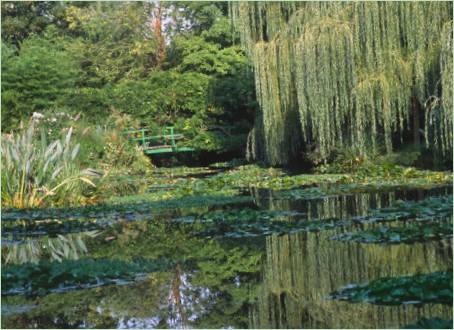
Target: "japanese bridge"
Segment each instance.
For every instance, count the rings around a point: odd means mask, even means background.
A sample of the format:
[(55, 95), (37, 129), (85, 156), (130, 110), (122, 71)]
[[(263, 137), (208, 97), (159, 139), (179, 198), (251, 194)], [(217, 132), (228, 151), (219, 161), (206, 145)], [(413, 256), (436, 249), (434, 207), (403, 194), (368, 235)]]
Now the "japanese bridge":
[(181, 142), (181, 140), (185, 137), (181, 134), (175, 134), (174, 127), (171, 126), (162, 128), (160, 135), (151, 135), (151, 130), (147, 128), (143, 128), (136, 130), (128, 130), (124, 132), (128, 137), (130, 141), (138, 142), (142, 148), (145, 154), (177, 153), (182, 152), (194, 151), (194, 149), (189, 147), (178, 145), (177, 141)]

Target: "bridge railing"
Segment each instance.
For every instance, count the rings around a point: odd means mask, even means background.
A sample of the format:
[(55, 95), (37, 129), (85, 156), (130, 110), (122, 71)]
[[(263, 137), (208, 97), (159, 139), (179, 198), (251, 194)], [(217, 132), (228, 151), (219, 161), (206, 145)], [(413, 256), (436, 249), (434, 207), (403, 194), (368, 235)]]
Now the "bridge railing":
[(130, 141), (134, 141), (139, 143), (144, 150), (144, 152), (149, 154), (156, 153), (179, 152), (189, 151), (193, 151), (194, 149), (187, 147), (178, 147), (176, 141), (184, 138), (184, 134), (175, 134), (174, 127), (172, 126), (167, 126), (161, 129), (162, 134), (158, 135), (147, 135), (152, 133), (149, 128), (142, 128), (134, 130), (128, 130), (123, 132), (128, 136)]

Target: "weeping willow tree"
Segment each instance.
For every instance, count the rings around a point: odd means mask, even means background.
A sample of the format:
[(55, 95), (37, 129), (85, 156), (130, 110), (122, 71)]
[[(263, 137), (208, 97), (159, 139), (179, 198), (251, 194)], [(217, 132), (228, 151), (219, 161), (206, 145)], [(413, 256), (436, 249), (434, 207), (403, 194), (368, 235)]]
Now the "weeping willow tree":
[[(270, 236), (266, 237), (266, 256), (263, 267), (262, 282), (257, 290), (258, 298), (249, 310), (250, 328), (267, 328), (271, 329), (284, 328), (323, 328), (328, 329), (355, 328), (398, 328), (423, 318), (438, 318), (448, 319), (452, 318), (452, 307), (439, 304), (417, 306), (407, 305), (385, 307), (372, 304), (352, 304), (326, 299), (329, 293), (351, 283), (365, 283), (381, 277), (394, 277), (417, 273), (427, 273), (446, 269), (451, 266), (448, 248), (442, 251), (436, 243), (408, 245), (403, 244), (386, 246), (349, 244), (345, 245), (328, 239), (334, 233), (325, 231), (317, 234), (300, 233), (292, 235)], [(333, 232), (342, 232), (342, 229), (337, 229)]]
[(254, 66), (257, 96), (261, 109), (257, 115), (255, 126), (248, 138), (248, 158), (262, 160), (270, 164), (285, 164), (307, 152), (318, 155), (319, 160), (326, 160), (336, 148), (349, 147), (361, 154), (383, 150), (389, 152), (401, 142), (405, 131), (421, 129), (412, 118), (420, 118), (419, 108), (425, 111), (424, 132), (428, 146), (440, 151), (446, 157), (452, 150), (452, 4), (448, 2), (235, 2), (230, 7), (232, 19), (240, 33), (242, 42)]

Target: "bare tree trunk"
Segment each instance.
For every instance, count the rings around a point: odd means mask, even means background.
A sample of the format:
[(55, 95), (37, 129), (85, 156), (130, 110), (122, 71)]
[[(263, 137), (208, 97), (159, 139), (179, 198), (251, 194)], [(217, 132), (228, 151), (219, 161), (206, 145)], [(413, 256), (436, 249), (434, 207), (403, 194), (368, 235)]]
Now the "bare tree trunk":
[(164, 60), (165, 54), (165, 43), (164, 38), (162, 32), (162, 5), (161, 1), (157, 1), (155, 6), (154, 9), (154, 20), (153, 25), (155, 36), (157, 42), (158, 50), (157, 61), (157, 65), (160, 66)]

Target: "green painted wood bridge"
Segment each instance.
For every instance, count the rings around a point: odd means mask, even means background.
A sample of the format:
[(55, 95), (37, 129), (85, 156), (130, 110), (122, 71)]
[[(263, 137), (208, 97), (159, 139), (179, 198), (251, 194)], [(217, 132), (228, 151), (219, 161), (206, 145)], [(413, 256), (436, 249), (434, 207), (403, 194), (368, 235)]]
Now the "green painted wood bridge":
[(143, 150), (145, 154), (153, 154), (174, 153), (194, 151), (195, 149), (185, 146), (181, 146), (181, 143), (184, 138), (183, 134), (175, 134), (173, 126), (163, 127), (160, 135), (151, 135), (151, 130), (147, 128), (143, 128), (136, 130), (128, 130), (124, 132), (128, 137), (129, 140), (139, 143)]

